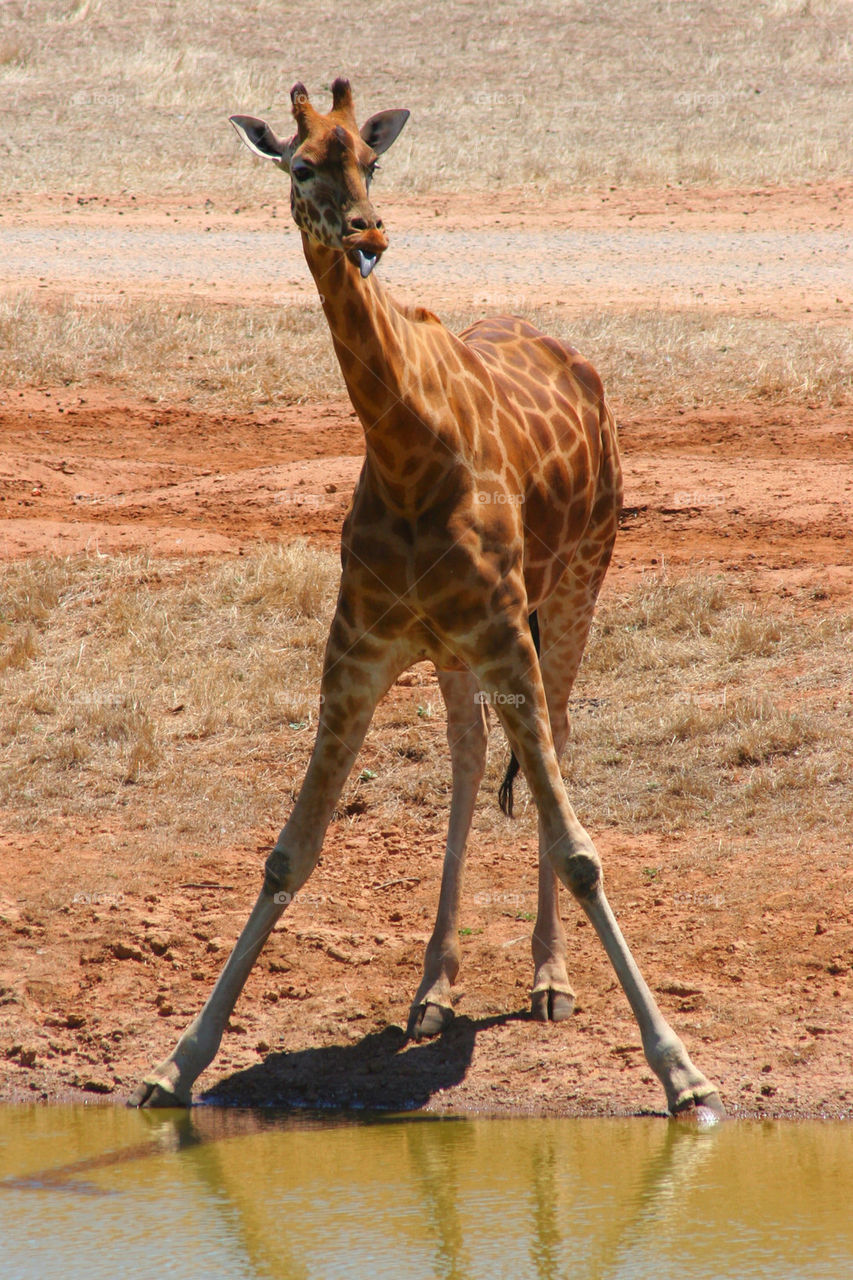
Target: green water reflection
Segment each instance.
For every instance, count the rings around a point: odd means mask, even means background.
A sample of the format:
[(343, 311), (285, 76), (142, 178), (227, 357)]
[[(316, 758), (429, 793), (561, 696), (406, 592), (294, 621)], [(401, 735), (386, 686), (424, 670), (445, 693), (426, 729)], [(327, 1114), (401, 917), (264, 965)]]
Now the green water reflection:
[(688, 1130), (662, 1120), (492, 1120), (408, 1118), (357, 1122), (295, 1120), (274, 1115), (198, 1108), (191, 1113), (141, 1113), (109, 1108), (0, 1108), (0, 1276), (13, 1280), (89, 1277), (175, 1277), (199, 1280), (251, 1277), (335, 1280), (340, 1277), (447, 1278), (624, 1278), (819, 1277), (836, 1280), (853, 1274), (853, 1127), (841, 1124), (730, 1123), (709, 1131)]

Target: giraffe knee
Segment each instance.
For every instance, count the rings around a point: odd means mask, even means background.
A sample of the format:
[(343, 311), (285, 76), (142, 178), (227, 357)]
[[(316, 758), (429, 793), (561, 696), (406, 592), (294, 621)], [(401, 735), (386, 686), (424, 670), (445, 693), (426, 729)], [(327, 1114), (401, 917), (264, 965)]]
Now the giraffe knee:
[(601, 860), (590, 841), (589, 845), (574, 843), (555, 847), (549, 855), (555, 873), (576, 899), (588, 898), (593, 895), (600, 885), (602, 876)]
[(292, 895), (291, 883), (292, 879), (289, 857), (276, 847), (272, 851), (268, 857), (265, 864), (263, 892), (279, 900), (282, 895), (287, 895), (288, 901)]
[(316, 861), (316, 857), (307, 859), (303, 857), (298, 859), (294, 856), (292, 851), (276, 844), (265, 862), (265, 870), (263, 892), (275, 898), (277, 902), (288, 904), (307, 879)]

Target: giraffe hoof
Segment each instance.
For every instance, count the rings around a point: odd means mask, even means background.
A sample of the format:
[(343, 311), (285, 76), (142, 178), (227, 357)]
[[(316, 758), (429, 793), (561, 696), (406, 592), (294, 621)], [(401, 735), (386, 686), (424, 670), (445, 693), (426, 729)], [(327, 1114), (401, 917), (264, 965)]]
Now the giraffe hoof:
[(574, 996), (568, 993), (551, 989), (543, 989), (532, 993), (531, 1000), (531, 1011), (534, 1019), (543, 1022), (557, 1022), (564, 1021), (570, 1018), (573, 1012), (575, 1003)]
[(448, 1027), (454, 1018), (454, 1011), (450, 1008), (429, 1002), (412, 1007), (407, 1028), (407, 1035), (409, 1039), (418, 1040), (438, 1035)]
[(190, 1106), (190, 1099), (183, 1100), (175, 1092), (156, 1081), (148, 1079), (142, 1081), (130, 1096), (127, 1105), (132, 1108), (181, 1108)]
[(715, 1091), (698, 1100), (688, 1099), (672, 1113), (672, 1118), (681, 1123), (694, 1124), (698, 1127), (703, 1128), (712, 1126), (727, 1118), (727, 1113), (719, 1093)]

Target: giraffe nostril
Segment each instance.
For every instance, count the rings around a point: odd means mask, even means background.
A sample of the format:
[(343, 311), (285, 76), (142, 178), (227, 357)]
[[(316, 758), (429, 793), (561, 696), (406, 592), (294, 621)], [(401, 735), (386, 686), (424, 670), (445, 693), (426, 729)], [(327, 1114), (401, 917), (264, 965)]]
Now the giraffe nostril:
[(383, 222), (381, 219), (377, 219), (375, 225), (377, 230), (383, 230)]
[(352, 218), (349, 223), (351, 231), (366, 231), (368, 228), (368, 222), (362, 218)]

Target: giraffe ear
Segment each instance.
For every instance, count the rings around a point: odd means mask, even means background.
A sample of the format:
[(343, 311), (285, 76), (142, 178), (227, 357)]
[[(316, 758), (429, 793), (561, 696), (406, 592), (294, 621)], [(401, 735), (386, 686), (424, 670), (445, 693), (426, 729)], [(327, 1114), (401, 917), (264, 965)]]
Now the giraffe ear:
[(377, 113), (368, 119), (361, 127), (360, 134), (365, 143), (378, 155), (383, 154), (393, 143), (399, 135), (410, 115), (409, 109), (389, 109)]
[(254, 153), (262, 158), (271, 159), (288, 173), (290, 168), (290, 160), (294, 150), (294, 140), (281, 140), (264, 121), (253, 117), (236, 115), (229, 118), (231, 122), (244, 144)]

